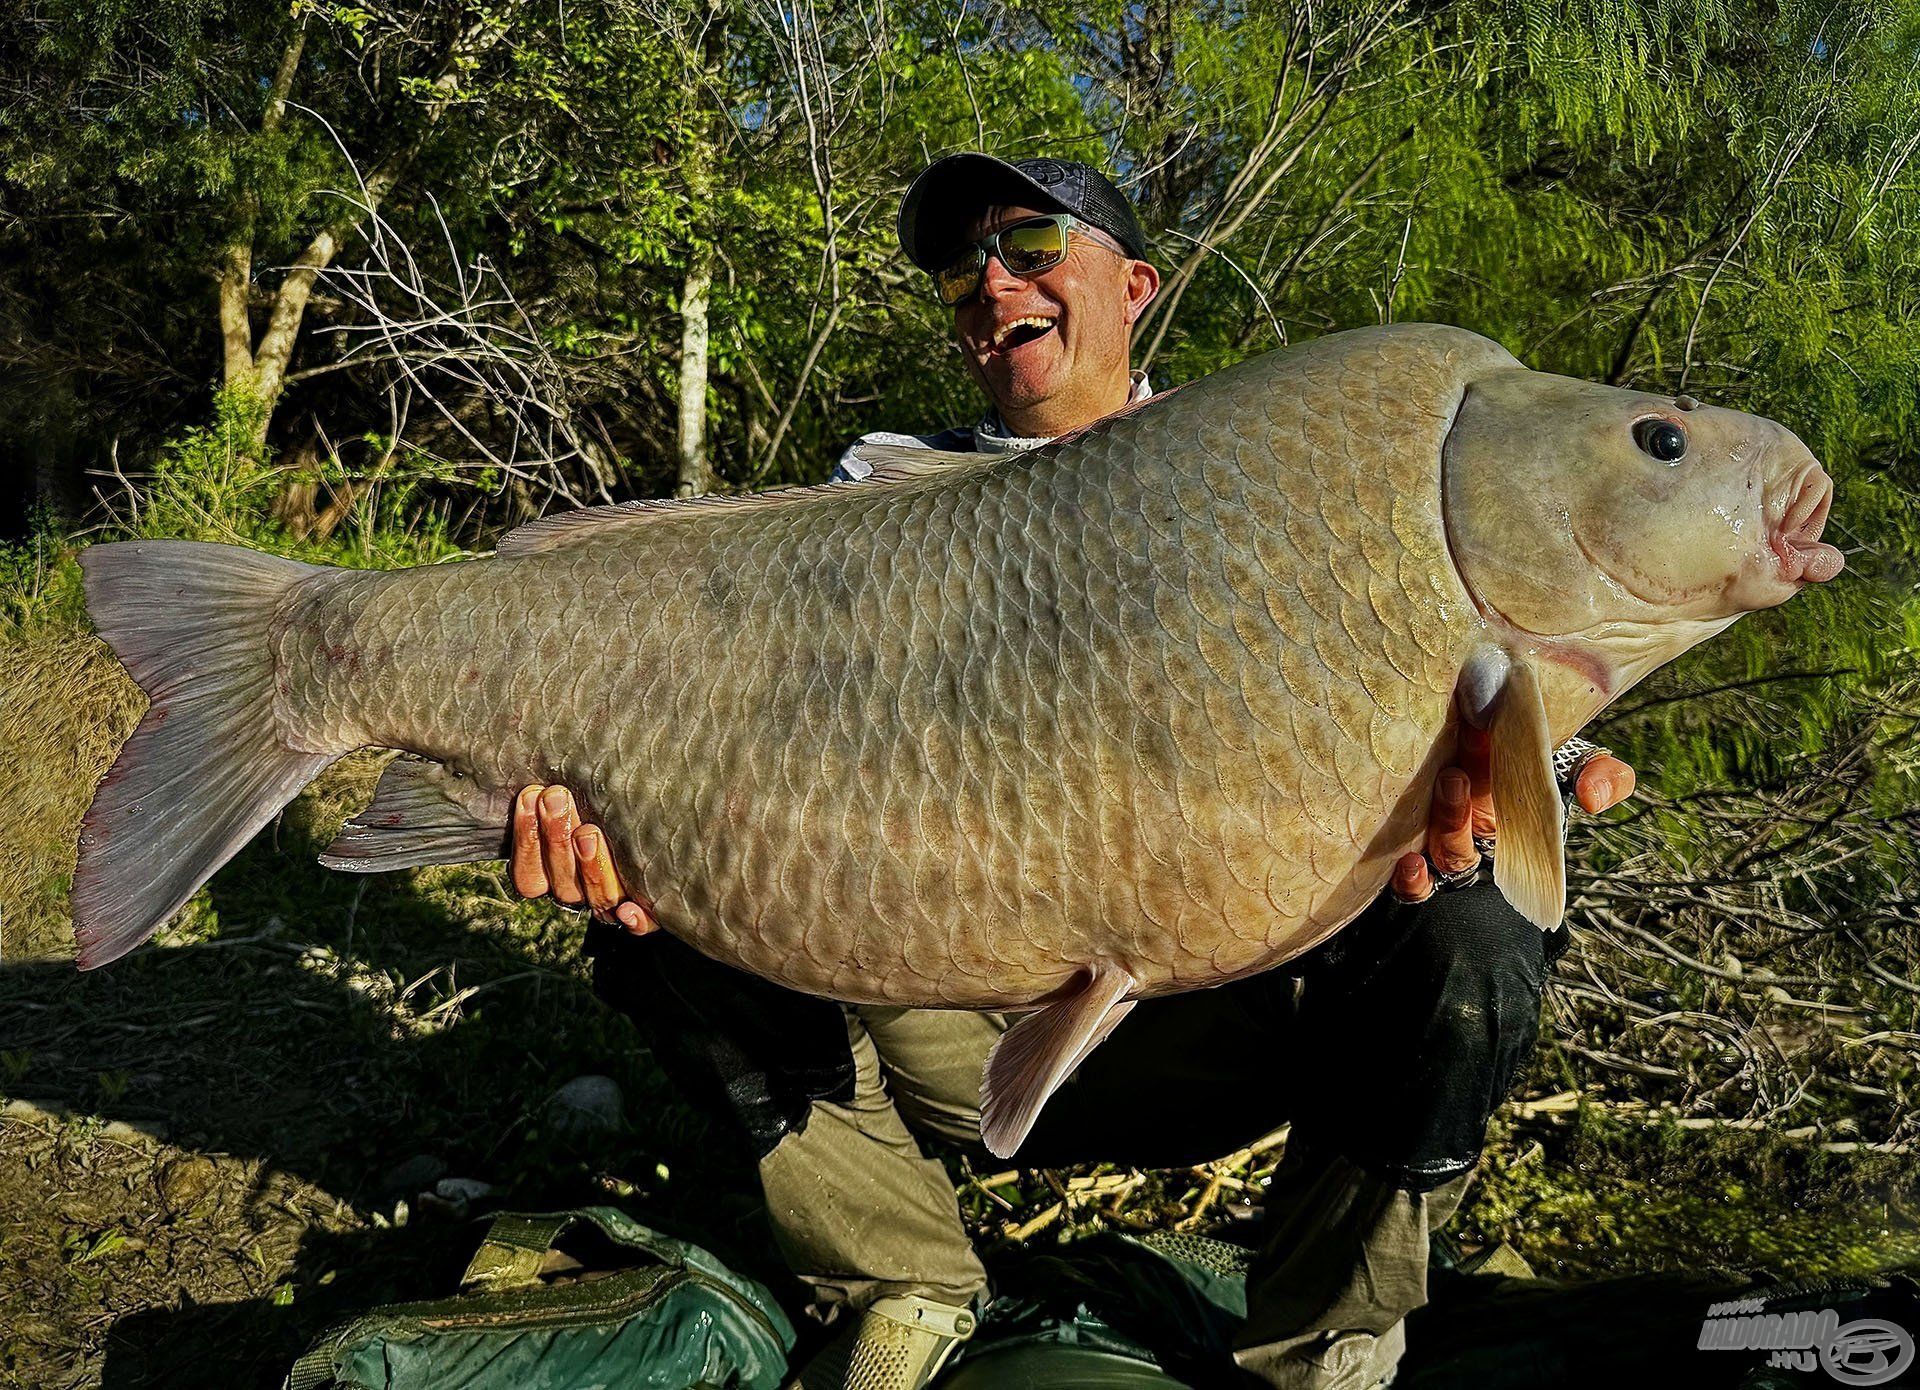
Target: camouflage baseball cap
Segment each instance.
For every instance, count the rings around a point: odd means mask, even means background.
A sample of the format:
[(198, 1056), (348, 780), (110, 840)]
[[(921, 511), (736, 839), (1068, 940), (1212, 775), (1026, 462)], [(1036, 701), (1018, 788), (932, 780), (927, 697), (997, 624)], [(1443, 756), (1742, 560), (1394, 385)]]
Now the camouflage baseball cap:
[(960, 153), (937, 160), (914, 180), (901, 201), (897, 231), (902, 249), (915, 265), (930, 272), (943, 268), (965, 247), (968, 222), (987, 206), (1018, 205), (1068, 212), (1111, 235), (1132, 258), (1147, 259), (1146, 240), (1129, 201), (1097, 168), (1081, 162), (1050, 158), (1035, 158), (1007, 161), (982, 153)]

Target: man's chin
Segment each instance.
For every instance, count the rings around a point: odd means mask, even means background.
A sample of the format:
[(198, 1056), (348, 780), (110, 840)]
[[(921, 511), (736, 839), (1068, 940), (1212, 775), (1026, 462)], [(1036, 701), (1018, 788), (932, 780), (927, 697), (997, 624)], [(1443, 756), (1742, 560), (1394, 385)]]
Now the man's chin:
[(999, 362), (989, 363), (985, 376), (991, 394), (1002, 413), (1028, 410), (1050, 399), (1059, 388), (1058, 372), (1042, 368), (1038, 370)]

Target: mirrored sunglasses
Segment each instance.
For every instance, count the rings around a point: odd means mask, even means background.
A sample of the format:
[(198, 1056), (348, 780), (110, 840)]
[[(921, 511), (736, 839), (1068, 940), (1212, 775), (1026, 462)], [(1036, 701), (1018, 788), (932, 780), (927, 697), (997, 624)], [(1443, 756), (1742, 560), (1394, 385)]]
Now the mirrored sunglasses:
[(972, 296), (980, 288), (989, 256), (997, 256), (1010, 274), (1026, 279), (1060, 264), (1068, 254), (1070, 230), (1081, 222), (1070, 213), (1034, 217), (1010, 225), (972, 244), (946, 266), (932, 274), (941, 303), (951, 308)]

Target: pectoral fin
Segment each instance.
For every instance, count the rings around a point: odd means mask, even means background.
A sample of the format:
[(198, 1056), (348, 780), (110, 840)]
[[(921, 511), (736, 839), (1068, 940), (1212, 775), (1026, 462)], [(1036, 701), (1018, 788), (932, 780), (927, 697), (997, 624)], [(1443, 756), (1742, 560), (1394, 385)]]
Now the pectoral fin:
[(1513, 663), (1509, 655), (1499, 647), (1488, 644), (1476, 649), (1465, 663), (1457, 685), (1457, 701), (1464, 717), (1477, 729), (1487, 730), (1510, 677)]
[(1104, 1040), (1134, 1006), (1125, 996), (1138, 983), (1124, 970), (1103, 961), (1090, 967), (1070, 992), (1022, 1018), (996, 1043), (988, 1057), (982, 1093), (982, 1136), (988, 1150), (1000, 1158), (1011, 1157), (1031, 1131), (1047, 1099), (1090, 1052)]
[(422, 865), (463, 863), (502, 858), (505, 854), (511, 800), (505, 791), (492, 792), (430, 760), (402, 754), (387, 766), (376, 788), (373, 803), (346, 823), (319, 859), (325, 867), (352, 872), (376, 872)]
[(1497, 835), (1494, 863), (1496, 884), (1512, 907), (1545, 931), (1559, 926), (1565, 912), (1564, 809), (1552, 766), (1552, 748), (1540, 686), (1532, 666), (1524, 659), (1513, 660), (1491, 715), (1491, 768)]

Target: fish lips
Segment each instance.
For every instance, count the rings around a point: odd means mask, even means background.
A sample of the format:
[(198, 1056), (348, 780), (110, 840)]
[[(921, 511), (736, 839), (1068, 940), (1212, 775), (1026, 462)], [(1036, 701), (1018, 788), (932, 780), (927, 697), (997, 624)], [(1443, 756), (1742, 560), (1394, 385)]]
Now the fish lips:
[(1802, 454), (1803, 464), (1769, 486), (1761, 513), (1757, 544), (1753, 544), (1724, 594), (1731, 613), (1752, 612), (1780, 605), (1810, 584), (1828, 582), (1844, 569), (1844, 558), (1838, 549), (1820, 539), (1831, 510), (1834, 488), (1831, 478), (1817, 462)]
[(1844, 567), (1844, 557), (1836, 547), (1819, 539), (1830, 514), (1834, 488), (1831, 477), (1816, 463), (1796, 478), (1787, 506), (1768, 532), (1768, 548), (1778, 566), (1777, 578), (1796, 587), (1806, 583), (1823, 583), (1835, 577)]

